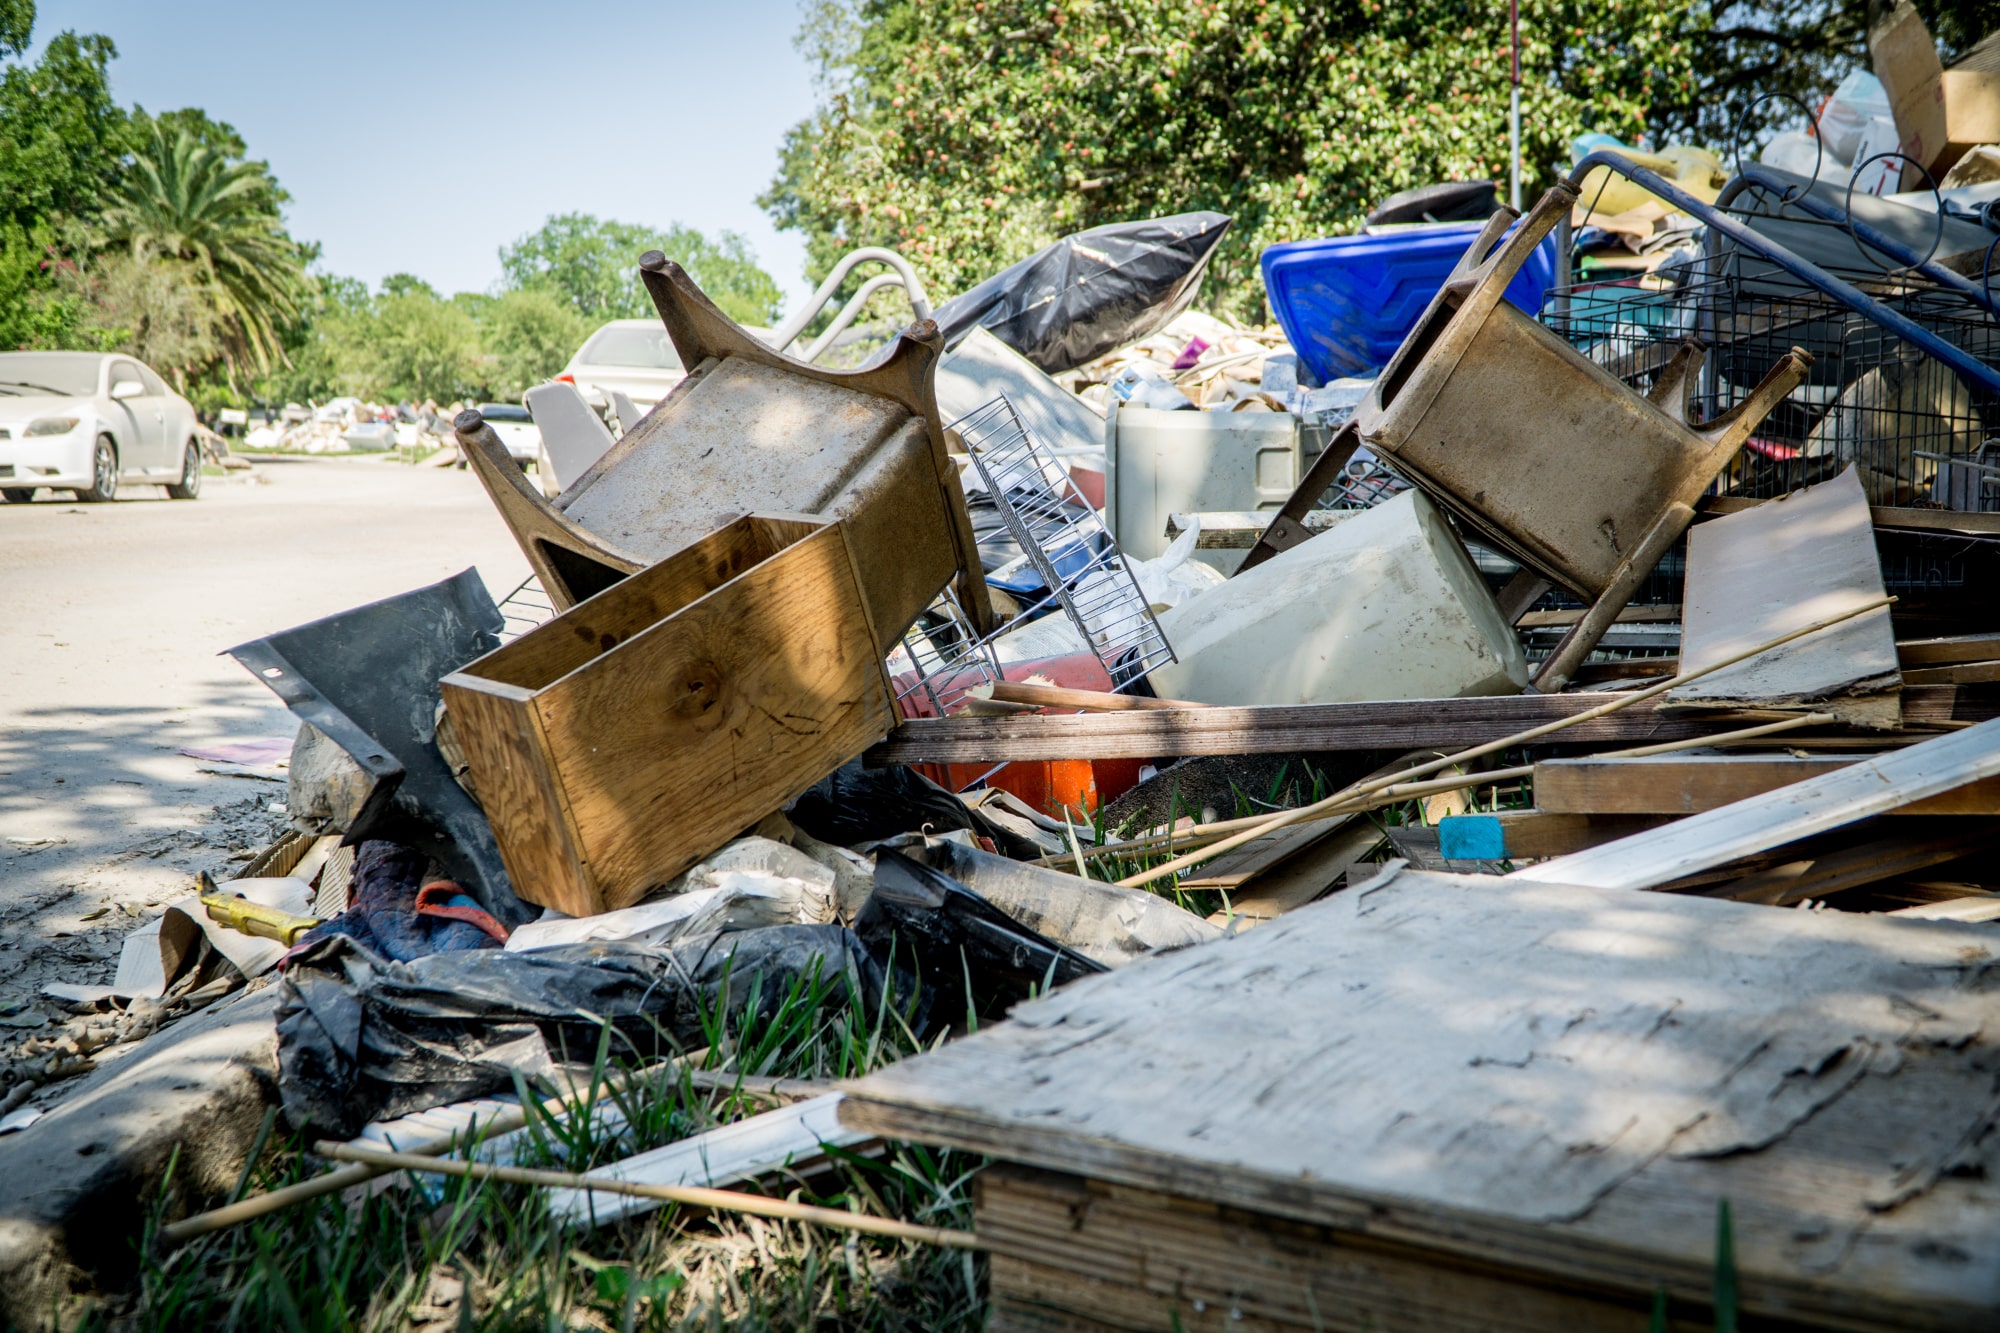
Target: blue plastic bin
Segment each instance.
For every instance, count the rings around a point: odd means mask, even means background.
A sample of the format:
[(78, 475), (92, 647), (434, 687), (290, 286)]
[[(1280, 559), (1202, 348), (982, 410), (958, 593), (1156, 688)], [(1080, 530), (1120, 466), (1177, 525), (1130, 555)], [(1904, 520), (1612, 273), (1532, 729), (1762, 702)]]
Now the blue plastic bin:
[[(1414, 227), (1370, 235), (1327, 238), (1274, 245), (1262, 252), (1261, 267), (1270, 303), (1300, 360), (1320, 382), (1375, 373), (1387, 364), (1481, 229), (1478, 222)], [(1536, 250), (1506, 290), (1506, 298), (1530, 315), (1538, 315), (1544, 294), (1555, 281), (1556, 252), (1553, 235)]]

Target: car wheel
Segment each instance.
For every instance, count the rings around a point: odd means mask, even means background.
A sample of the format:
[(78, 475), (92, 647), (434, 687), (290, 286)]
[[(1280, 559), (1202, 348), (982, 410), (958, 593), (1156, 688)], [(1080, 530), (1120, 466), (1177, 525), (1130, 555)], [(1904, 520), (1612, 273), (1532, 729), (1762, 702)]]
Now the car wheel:
[(115, 499), (119, 478), (118, 459), (115, 446), (109, 436), (99, 436), (94, 449), (92, 471), (94, 484), (90, 487), (78, 489), (78, 497), (83, 501), (93, 503), (109, 502)]
[(34, 493), (34, 488), (6, 488), (0, 490), (0, 503), (26, 503), (32, 500)]
[(195, 443), (189, 442), (185, 448), (181, 481), (165, 486), (166, 492), (170, 498), (178, 500), (192, 500), (199, 496), (202, 479), (201, 451)]

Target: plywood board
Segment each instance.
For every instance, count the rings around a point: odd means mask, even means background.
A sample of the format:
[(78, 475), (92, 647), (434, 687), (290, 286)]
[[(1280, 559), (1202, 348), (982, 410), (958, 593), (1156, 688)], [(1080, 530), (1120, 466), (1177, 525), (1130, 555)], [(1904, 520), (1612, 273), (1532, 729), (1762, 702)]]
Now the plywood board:
[[(1832, 480), (1689, 530), (1681, 671), (1697, 671), (1885, 594), (1867, 500), (1852, 466)], [(1860, 726), (1894, 726), (1901, 718), (1893, 697), (1900, 684), (1897, 654), (1887, 606), (1728, 667), (1669, 692), (1669, 706), (1738, 706), (1825, 711)]]
[(1703, 1300), (1711, 1286), (1716, 1199), (1731, 1199), (1745, 1313), (1860, 1328), (1989, 1328), (2000, 1309), (2000, 1145), (1991, 1070), (2000, 1059), (2000, 971), (1993, 936), (1977, 928), (1836, 913), (1786, 912), (1720, 900), (1424, 874), (1402, 869), (1236, 937), (1148, 959), (1017, 1008), (1006, 1022), (848, 1085), (841, 1120), (850, 1127), (1424, 1248), (1443, 1269), (1492, 1263), (1644, 1299), (1658, 1284), (1676, 1299)]

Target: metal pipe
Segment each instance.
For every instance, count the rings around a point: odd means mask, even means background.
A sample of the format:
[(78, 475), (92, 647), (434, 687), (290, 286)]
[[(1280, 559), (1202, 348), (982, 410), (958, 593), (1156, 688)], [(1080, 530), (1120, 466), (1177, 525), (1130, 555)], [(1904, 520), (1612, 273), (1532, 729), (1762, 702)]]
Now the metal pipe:
[(922, 281), (906, 260), (895, 251), (880, 247), (862, 247), (850, 252), (842, 258), (803, 306), (781, 324), (772, 336), (771, 345), (781, 352), (789, 348), (811, 321), (830, 300), (852, 269), (862, 262), (881, 262), (892, 268), (900, 275), (909, 294), (914, 315), (919, 320), (931, 319), (933, 310)]
[(1591, 169), (1601, 165), (1629, 180), (1802, 281), (1810, 287), (1864, 315), (1993, 393), (2000, 393), (2000, 372), (1845, 282), (1758, 233), (1713, 206), (1691, 196), (1675, 184), (1610, 150), (1598, 150), (1587, 155), (1574, 169), (1568, 181), (1576, 188)]
[[(1783, 199), (1784, 204), (1794, 206), (1826, 222), (1845, 227), (1859, 242), (1891, 256), (1904, 266), (1977, 302), (1990, 312), (2000, 316), (2000, 309), (1980, 285), (1926, 256), (1921, 256), (1902, 241), (1825, 199), (1817, 197), (1809, 189), (1797, 197)], [(1797, 184), (1761, 163), (1739, 167), (1739, 174), (1726, 185), (1716, 201), (1716, 208), (1725, 208), (1753, 185), (1785, 195)]]
[(1510, 0), (1511, 58), (1510, 125), (1510, 206), (1518, 213), (1522, 208), (1521, 175), (1520, 94), (1521, 75), (1520, 70), (1519, 0)]
[(884, 273), (869, 279), (842, 308), (829, 325), (797, 358), (809, 363), (815, 362), (837, 337), (851, 325), (875, 293), (886, 288), (903, 286), (903, 278), (897, 273)]

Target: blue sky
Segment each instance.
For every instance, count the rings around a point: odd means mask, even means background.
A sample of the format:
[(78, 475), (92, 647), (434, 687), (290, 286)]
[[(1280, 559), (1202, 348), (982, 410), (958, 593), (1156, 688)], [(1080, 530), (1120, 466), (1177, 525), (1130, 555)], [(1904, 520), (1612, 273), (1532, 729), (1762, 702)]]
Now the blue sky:
[(753, 200), (772, 177), (782, 133), (811, 110), (810, 73), (790, 43), (799, 23), (798, 0), (545, 1), (353, 0), (332, 4), (273, 0), (41, 0), (35, 32), (37, 46), (64, 29), (107, 34), (119, 49), (110, 71), (116, 99), (156, 112), (192, 104), (235, 126), (293, 197), (287, 216), (293, 234), (323, 244), (325, 269), (375, 282), (395, 271), (413, 272), (445, 292), (486, 289), (498, 278), (497, 249), (559, 212), (581, 211), (635, 223), (740, 231), (792, 300), (806, 293), (801, 239), (774, 231)]

